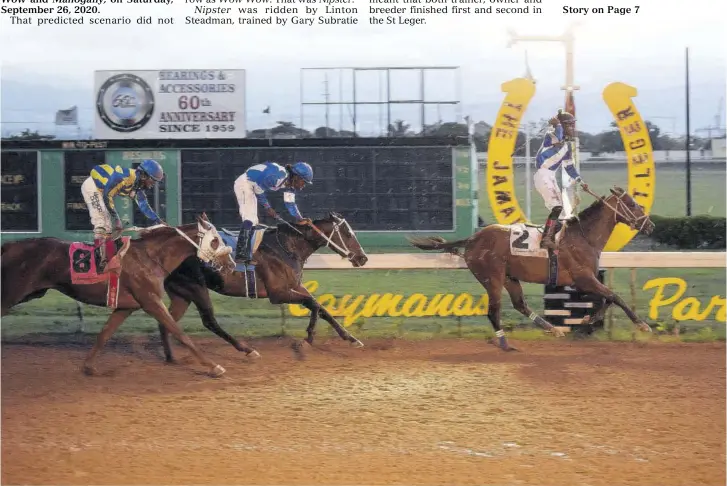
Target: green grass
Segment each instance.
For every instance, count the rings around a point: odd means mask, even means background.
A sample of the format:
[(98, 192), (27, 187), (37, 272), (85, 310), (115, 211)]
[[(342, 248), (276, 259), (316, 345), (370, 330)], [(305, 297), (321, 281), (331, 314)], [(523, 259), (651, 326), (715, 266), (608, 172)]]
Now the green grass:
[[(304, 282), (315, 280), (320, 284), (314, 295), (333, 294), (340, 303), (340, 297), (390, 293), (408, 296), (418, 293), (431, 297), (438, 293), (471, 293), (477, 299), (485, 292), (467, 270), (361, 270), (320, 271), (306, 271)], [(640, 290), (648, 279), (664, 277), (680, 277), (687, 282), (688, 288), (680, 300), (693, 296), (706, 304), (713, 295), (725, 296), (725, 275), (723, 269), (639, 269), (636, 275), (636, 307), (638, 314), (655, 326), (668, 330), (679, 324), (684, 334), (713, 339), (725, 339), (725, 323), (716, 320), (716, 308), (702, 321), (682, 321), (677, 323), (672, 316), (673, 304), (660, 308), (656, 319), (649, 319), (649, 303), (655, 290)], [(413, 339), (450, 336), (479, 338), (493, 335), (487, 316), (436, 317), (373, 317), (361, 319), (351, 325), (352, 332), (361, 337), (402, 336)], [(215, 311), (219, 321), (228, 331), (238, 336), (257, 337), (277, 335), (283, 332), (302, 336), (307, 323), (307, 317), (292, 317), (288, 310), (283, 318), (280, 306), (271, 305), (267, 301), (225, 297), (212, 293)], [(36, 332), (75, 332), (79, 326), (75, 302), (52, 290), (45, 298), (20, 305), (1, 321), (4, 338)], [(510, 332), (516, 329), (521, 339), (542, 338), (542, 332), (521, 327), (532, 325), (529, 320), (512, 309), (508, 296), (503, 297), (503, 323)], [(121, 328), (121, 333), (157, 333), (156, 323), (143, 312), (136, 313)], [(613, 288), (631, 305), (630, 269), (612, 269)], [(110, 312), (106, 309), (83, 305), (86, 330), (96, 333)], [(543, 312), (543, 285), (523, 284), (527, 301), (536, 312)], [(193, 333), (205, 331), (195, 310), (190, 308), (182, 322), (187, 331)], [(633, 327), (620, 309), (614, 307), (613, 316), (614, 330), (622, 330), (629, 338)], [(318, 331), (323, 335), (331, 335), (327, 324), (321, 320)], [(665, 292), (666, 298), (673, 294), (673, 290), (669, 287)]]
[[(315, 295), (333, 293), (336, 297), (391, 293), (407, 296), (418, 292), (430, 297), (438, 293), (482, 295), (483, 289), (467, 270), (386, 271), (361, 269), (340, 271), (307, 271), (303, 281), (316, 280), (321, 284)], [(655, 319), (649, 319), (649, 302), (655, 292), (641, 290), (647, 279), (663, 277), (681, 277), (689, 286), (682, 299), (695, 296), (705, 305), (713, 295), (725, 297), (725, 274), (723, 269), (640, 269), (637, 273), (635, 305), (638, 313), (656, 328), (669, 330), (678, 325), (682, 331), (681, 340), (709, 340), (725, 338), (725, 323), (715, 319), (716, 308), (702, 321), (675, 321), (672, 315), (673, 305), (660, 308)], [(399, 336), (416, 339), (440, 336), (486, 337), (493, 334), (486, 316), (451, 317), (371, 317), (353, 324), (352, 330), (360, 337)], [(228, 331), (239, 336), (257, 337), (288, 333), (301, 336), (307, 324), (307, 317), (293, 318), (288, 312), (283, 318), (280, 306), (274, 306), (265, 301), (223, 297), (212, 293), (215, 310), (219, 321)], [(21, 305), (2, 321), (2, 332), (4, 337), (40, 332), (73, 332), (79, 328), (75, 302), (52, 290), (45, 298)], [(725, 216), (725, 166), (716, 164), (695, 164), (692, 175), (693, 213)], [(679, 216), (685, 213), (685, 176), (682, 168), (658, 166), (655, 202), (651, 213), (666, 216)], [(627, 188), (626, 164), (608, 165), (583, 163), (582, 174), (597, 193), (605, 194), (613, 184)], [(529, 324), (528, 320), (513, 310), (508, 297), (504, 296), (503, 324), (521, 339), (544, 338), (540, 331), (517, 327)], [(121, 327), (121, 333), (157, 333), (156, 322), (140, 311)], [(620, 309), (614, 308), (611, 338), (617, 340), (631, 339), (633, 327)], [(110, 313), (107, 309), (83, 306), (86, 331), (97, 332)], [(607, 270), (613, 275), (613, 289), (632, 305), (628, 269)], [(536, 312), (543, 312), (542, 285), (523, 284), (527, 301)], [(190, 308), (182, 322), (186, 330), (193, 333), (205, 331), (195, 310)], [(543, 222), (547, 214), (539, 195), (532, 192), (533, 222)], [(516, 168), (516, 190), (521, 207), (525, 209), (525, 176), (523, 168)], [(480, 212), (487, 223), (493, 222), (486, 195), (481, 189)], [(318, 327), (321, 334), (330, 334), (324, 321)], [(392, 250), (367, 248), (370, 253)], [(413, 248), (403, 247), (397, 251), (410, 252)], [(585, 205), (590, 196), (583, 195)]]
[[(723, 217), (727, 214), (725, 196), (725, 181), (726, 175), (725, 164), (693, 164), (691, 177), (692, 187), (692, 214), (707, 214)], [(656, 165), (655, 198), (651, 213), (660, 216), (684, 216), (686, 212), (686, 173), (682, 167)], [(608, 189), (614, 185), (628, 189), (628, 177), (626, 164), (603, 164), (583, 162), (581, 166), (581, 173), (592, 189), (599, 194), (608, 194)], [(542, 224), (548, 214), (541, 197), (533, 187), (531, 195), (531, 220), (535, 223)], [(526, 213), (526, 179), (524, 167), (515, 167), (516, 194), (521, 208)], [(480, 190), (480, 216), (488, 223), (494, 222), (484, 183), (484, 171), (479, 178)], [(581, 209), (591, 203), (591, 196), (582, 193)]]

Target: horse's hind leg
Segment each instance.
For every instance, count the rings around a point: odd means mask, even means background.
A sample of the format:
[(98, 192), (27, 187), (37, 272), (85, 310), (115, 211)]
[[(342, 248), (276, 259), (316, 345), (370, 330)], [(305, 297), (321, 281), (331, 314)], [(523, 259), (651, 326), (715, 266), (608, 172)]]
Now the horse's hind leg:
[(98, 373), (95, 367), (95, 361), (98, 354), (108, 340), (125, 320), (134, 310), (132, 309), (117, 309), (111, 314), (97, 338), (96, 342), (84, 361), (83, 371), (90, 376)]
[[(190, 304), (189, 301), (169, 292), (171, 303), (170, 302), (169, 312), (175, 322), (179, 322), (186, 312)], [(165, 357), (166, 363), (174, 363), (175, 361), (170, 343), (169, 332), (165, 326), (160, 323), (158, 323), (161, 341)]]
[(488, 317), (494, 329), (497, 340), (495, 343), (502, 349), (506, 351), (512, 351), (517, 349), (510, 346), (500, 324), (502, 288), (503, 288), (505, 277), (503, 265), (496, 262), (483, 260), (479, 260), (470, 267), (473, 274), (486, 290), (489, 300), (488, 313)]
[(510, 296), (514, 308), (519, 312), (533, 321), (537, 325), (541, 327), (547, 332), (552, 332), (558, 337), (562, 337), (565, 335), (542, 317), (531, 310), (525, 301), (522, 286), (518, 280), (507, 276), (504, 283), (505, 288)]
[[(238, 340), (221, 328), (216, 320), (208, 289), (201, 285), (189, 282), (165, 281), (165, 289), (171, 300), (170, 312), (177, 323), (186, 311), (190, 303), (194, 302), (204, 326), (209, 330), (230, 344), (238, 351), (243, 352), (250, 358), (259, 358), (261, 354), (252, 347), (247, 342)], [(178, 315), (173, 312), (183, 306), (183, 310), (179, 311)]]
[(185, 334), (177, 324), (159, 297), (151, 297), (151, 299), (143, 302), (142, 309), (157, 320), (160, 324), (164, 325), (169, 332), (184, 345), (189, 348), (198, 361), (209, 368), (209, 372), (211, 376), (216, 377), (220, 376), (225, 372), (224, 368), (218, 365), (201, 353), (194, 344), (189, 336)]

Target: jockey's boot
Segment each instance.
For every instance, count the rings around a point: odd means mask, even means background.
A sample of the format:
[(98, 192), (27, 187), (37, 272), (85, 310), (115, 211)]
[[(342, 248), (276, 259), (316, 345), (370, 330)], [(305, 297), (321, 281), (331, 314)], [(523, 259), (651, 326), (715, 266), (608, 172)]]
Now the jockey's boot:
[(253, 231), (252, 221), (244, 221), (240, 230), (237, 241), (235, 257), (235, 261), (248, 265), (249, 264), (255, 265), (256, 263), (252, 259), (250, 244)]
[(556, 250), (556, 246), (555, 235), (558, 228), (558, 218), (562, 210), (562, 206), (555, 206), (551, 211), (550, 215), (549, 215), (544, 227), (543, 236), (541, 240), (541, 248)]
[(95, 236), (94, 241), (94, 246), (99, 249), (99, 260), (97, 266), (97, 274), (102, 275), (104, 272), (105, 268), (108, 263), (106, 251), (106, 239), (101, 236)]

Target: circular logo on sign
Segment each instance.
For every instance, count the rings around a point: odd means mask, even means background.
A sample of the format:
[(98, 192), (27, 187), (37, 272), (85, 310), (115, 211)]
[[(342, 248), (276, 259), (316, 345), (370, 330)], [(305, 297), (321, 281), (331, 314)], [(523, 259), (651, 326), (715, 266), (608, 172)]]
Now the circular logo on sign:
[(104, 82), (98, 92), (96, 103), (98, 114), (105, 124), (112, 129), (119, 132), (132, 132), (144, 127), (153, 114), (154, 106), (154, 100), (153, 93), (149, 85), (141, 78), (132, 74), (120, 74), (111, 77)]

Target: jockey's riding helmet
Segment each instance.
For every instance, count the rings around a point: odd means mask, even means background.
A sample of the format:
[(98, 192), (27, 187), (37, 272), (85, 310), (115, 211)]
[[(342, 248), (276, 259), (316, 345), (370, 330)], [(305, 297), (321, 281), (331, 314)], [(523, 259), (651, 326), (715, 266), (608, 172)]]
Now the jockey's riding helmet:
[(164, 172), (160, 164), (156, 161), (152, 159), (146, 159), (139, 165), (137, 170), (139, 170), (147, 175), (156, 182), (160, 182), (164, 176)]
[(300, 161), (291, 166), (291, 172), (300, 177), (308, 184), (312, 184), (313, 175), (313, 171), (310, 165), (304, 162), (300, 162)]
[(574, 124), (576, 120), (574, 116), (566, 111), (562, 110), (558, 110), (558, 112), (557, 117), (561, 124), (567, 123)]

